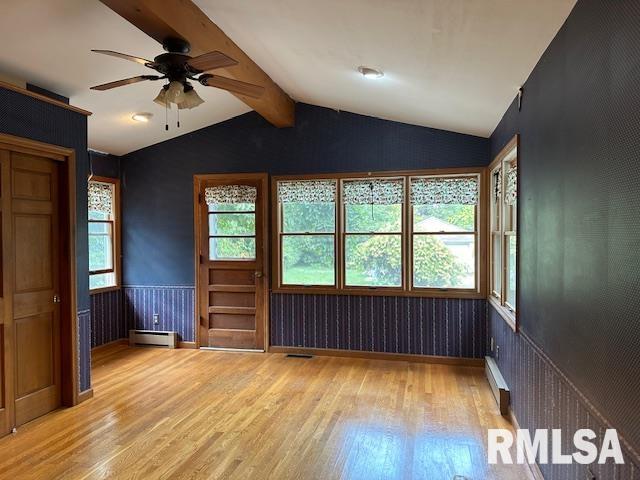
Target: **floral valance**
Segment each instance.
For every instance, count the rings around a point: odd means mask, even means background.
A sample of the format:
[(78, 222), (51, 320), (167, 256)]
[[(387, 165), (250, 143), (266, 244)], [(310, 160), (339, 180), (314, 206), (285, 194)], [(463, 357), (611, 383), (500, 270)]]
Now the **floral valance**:
[(373, 179), (369, 180), (364, 180), (348, 181), (343, 184), (343, 200), (345, 204), (362, 205), (379, 205), (402, 204), (404, 199), (403, 182), (401, 179)]
[(255, 186), (241, 185), (221, 185), (219, 186), (207, 187), (205, 190), (205, 200), (208, 205), (215, 204), (228, 204), (251, 203), (255, 203), (257, 195), (257, 190)]
[(88, 210), (90, 211), (106, 213), (106, 214), (111, 215), (112, 211), (112, 185), (108, 183), (94, 182), (89, 182), (88, 187)]
[(335, 202), (336, 196), (336, 182), (332, 180), (314, 180), (304, 181), (283, 181), (278, 183), (278, 198), (280, 202), (289, 203), (297, 202), (302, 203), (330, 203)]
[(505, 204), (510, 205), (515, 205), (517, 198), (517, 166), (512, 166), (508, 171), (506, 175), (505, 189), (504, 198)]
[(494, 198), (494, 201), (499, 201), (502, 191), (502, 169), (498, 168), (493, 172), (492, 179), (492, 190)]
[(478, 183), (477, 178), (471, 178), (413, 178), (411, 181), (411, 203), (414, 205), (437, 204), (453, 204), (476, 205), (478, 202)]

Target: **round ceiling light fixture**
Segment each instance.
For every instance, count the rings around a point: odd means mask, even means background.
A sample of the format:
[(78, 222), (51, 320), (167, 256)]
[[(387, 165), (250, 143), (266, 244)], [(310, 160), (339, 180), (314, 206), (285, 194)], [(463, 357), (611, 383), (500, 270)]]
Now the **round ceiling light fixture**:
[(149, 122), (153, 115), (152, 113), (144, 112), (140, 113), (136, 113), (131, 117), (134, 121), (146, 123)]
[(379, 79), (383, 77), (384, 73), (380, 70), (373, 68), (364, 66), (360, 66), (359, 65), (358, 70), (365, 78), (370, 79)]

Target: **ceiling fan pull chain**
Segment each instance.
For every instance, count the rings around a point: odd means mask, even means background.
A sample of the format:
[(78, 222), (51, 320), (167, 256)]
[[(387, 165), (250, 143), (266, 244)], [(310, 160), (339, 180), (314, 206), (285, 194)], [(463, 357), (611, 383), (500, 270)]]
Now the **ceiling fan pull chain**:
[(168, 103), (165, 103), (165, 130), (167, 131), (169, 130), (168, 123)]
[(178, 106), (177, 113), (177, 128), (180, 128), (180, 122), (179, 115), (180, 109)]

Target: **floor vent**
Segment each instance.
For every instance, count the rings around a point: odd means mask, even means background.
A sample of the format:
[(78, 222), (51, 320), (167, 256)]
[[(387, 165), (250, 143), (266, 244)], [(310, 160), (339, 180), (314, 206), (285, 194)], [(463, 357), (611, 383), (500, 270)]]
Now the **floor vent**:
[(486, 375), (490, 385), (492, 392), (497, 403), (501, 414), (504, 415), (508, 415), (508, 410), (510, 398), (509, 390), (505, 381), (495, 361), (492, 357), (486, 356), (485, 359), (485, 367)]
[(313, 355), (307, 354), (287, 354), (286, 357), (293, 358), (298, 358), (309, 359), (313, 358)]
[(152, 346), (173, 348), (177, 348), (177, 333), (169, 331), (160, 331), (138, 330), (129, 330), (129, 346)]

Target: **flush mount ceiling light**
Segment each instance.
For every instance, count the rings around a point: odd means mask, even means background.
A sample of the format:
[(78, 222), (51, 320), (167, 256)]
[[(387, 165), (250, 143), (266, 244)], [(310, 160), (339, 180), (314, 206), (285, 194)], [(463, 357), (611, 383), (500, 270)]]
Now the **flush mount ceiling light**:
[(360, 66), (359, 65), (358, 70), (365, 78), (370, 79), (378, 79), (383, 77), (384, 73), (380, 70), (373, 68), (364, 66)]
[(153, 113), (144, 112), (142, 113), (137, 113), (131, 116), (132, 120), (139, 122), (147, 123), (153, 117)]

